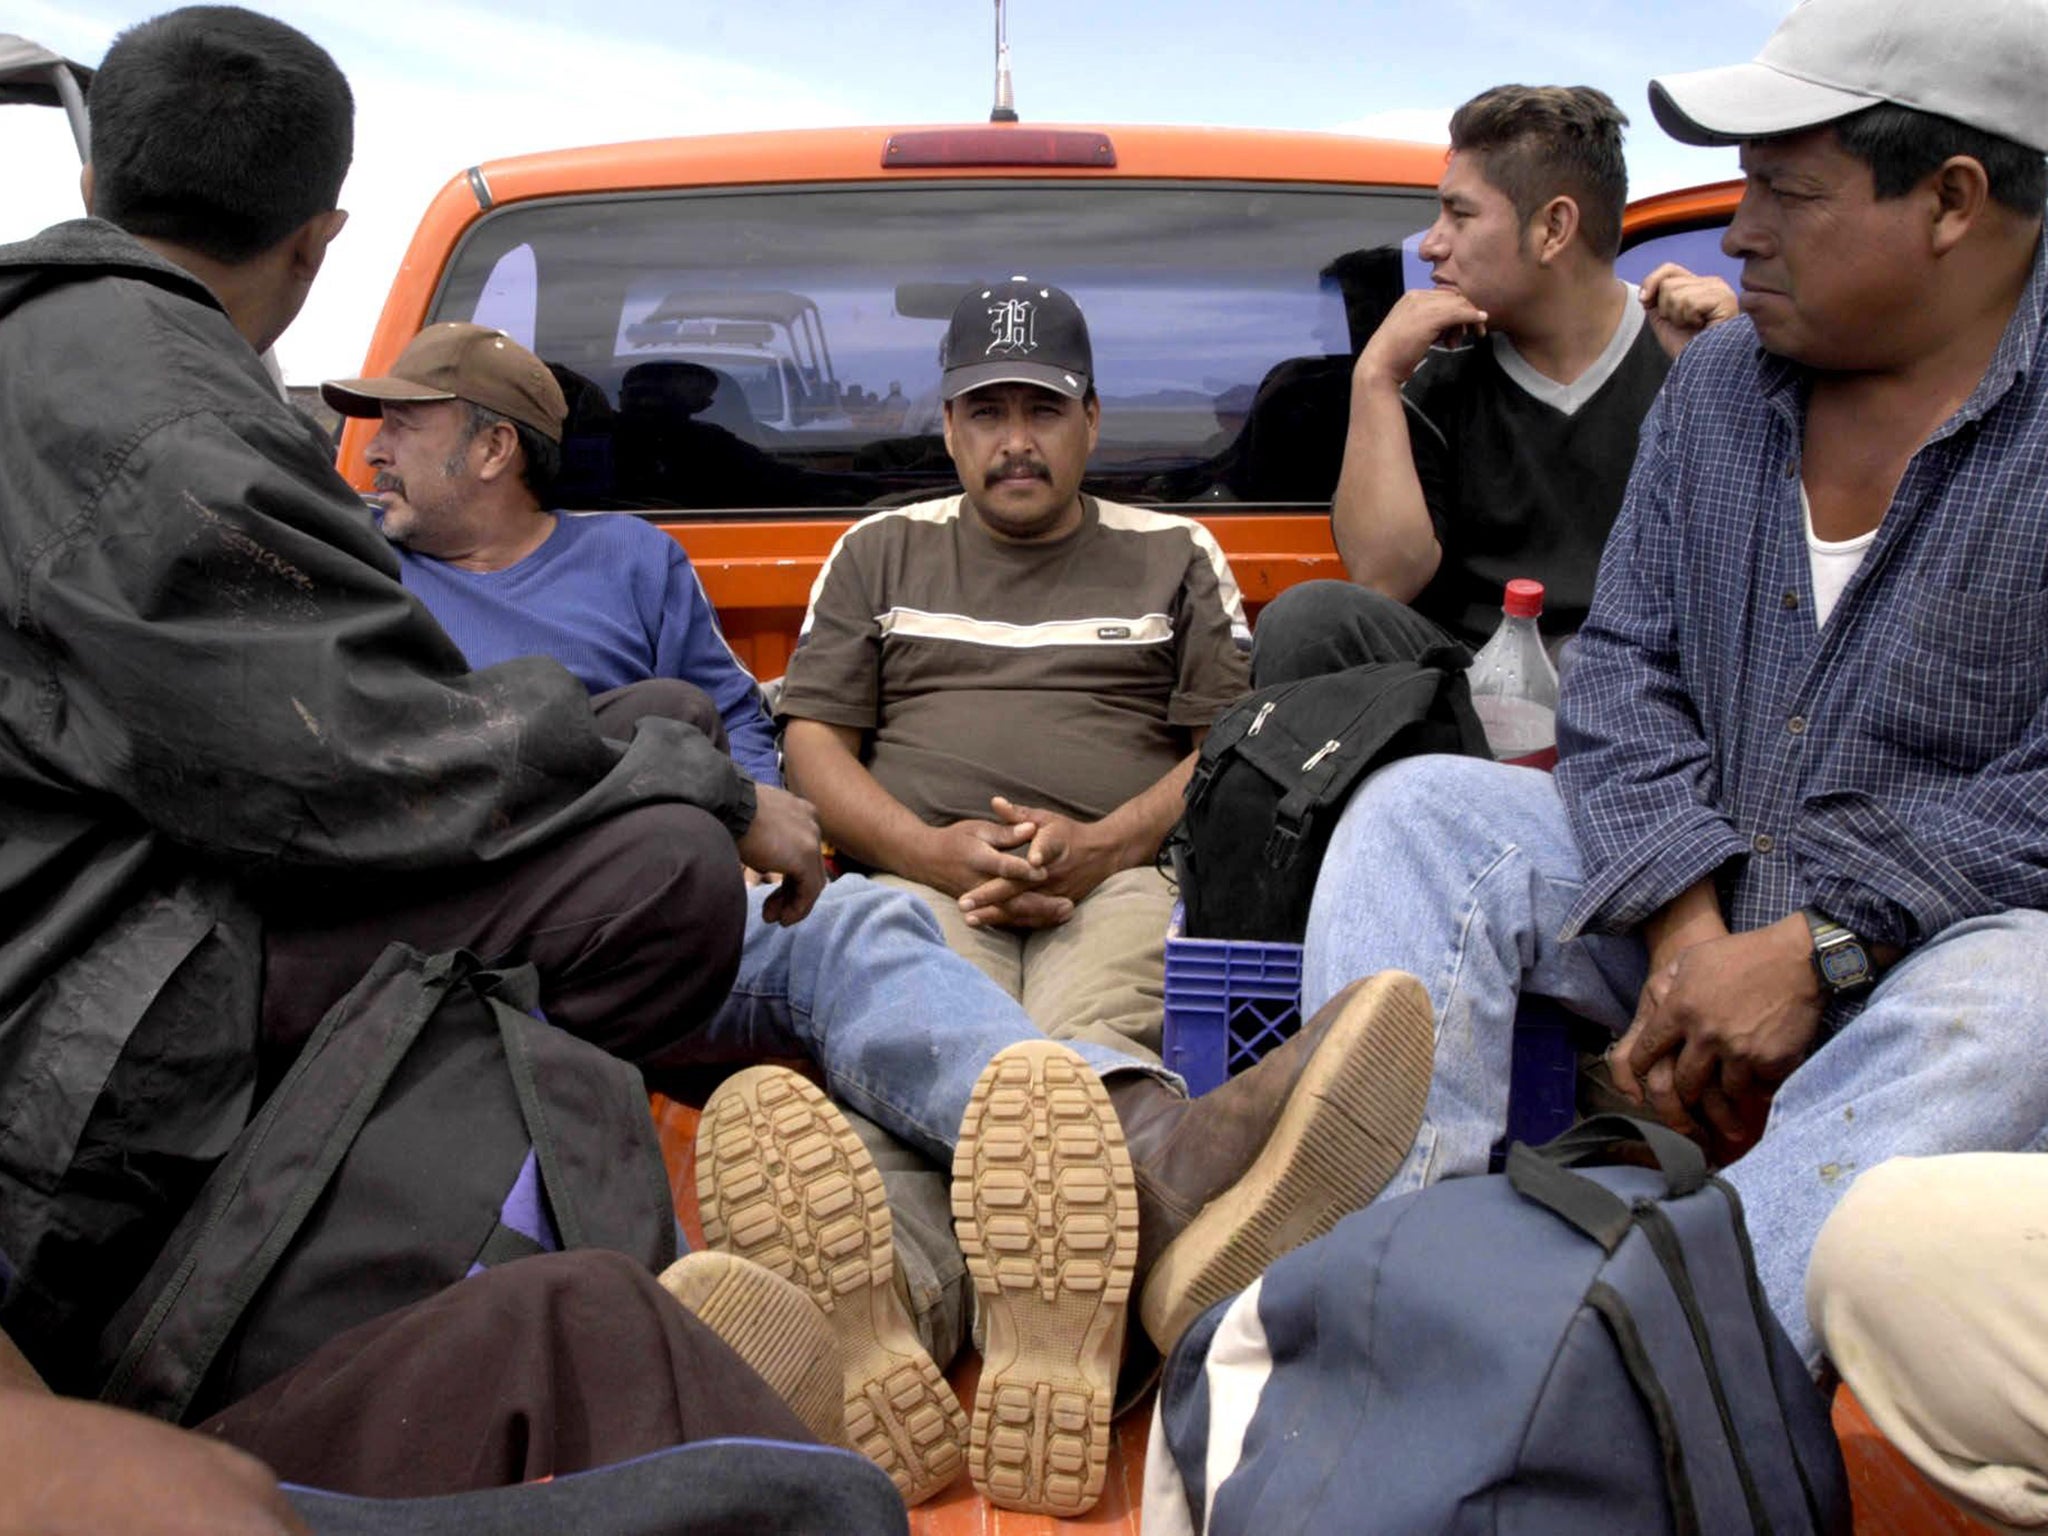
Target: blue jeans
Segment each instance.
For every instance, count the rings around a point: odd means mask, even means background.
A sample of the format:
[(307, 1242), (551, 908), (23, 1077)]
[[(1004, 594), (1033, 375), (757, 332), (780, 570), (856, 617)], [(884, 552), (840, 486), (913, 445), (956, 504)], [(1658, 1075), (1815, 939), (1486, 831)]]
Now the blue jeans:
[[(1373, 776), (1347, 806), (1324, 860), (1305, 937), (1303, 1009), (1310, 1012), (1351, 979), (1392, 967), (1420, 977), (1438, 1017), (1435, 1073), (1421, 1135), (1382, 1197), (1412, 1190), (1438, 1178), (1482, 1172), (1506, 1121), (1512, 1024), (1521, 991), (1546, 997), (1618, 1034), (1628, 1026), (1646, 973), (1638, 938), (1588, 935), (1563, 944), (1556, 937), (1582, 886), (1581, 860), (1549, 775), (1465, 758), (1406, 759)], [(1820, 1225), (1859, 1172), (1892, 1157), (1974, 1150), (2035, 1150), (2048, 1141), (2048, 913), (2017, 910), (1958, 924), (1918, 947), (1885, 974), (1856, 1018), (1823, 1042), (1778, 1091), (1761, 1142), (1724, 1172), (1742, 1196), (1767, 1299), (1810, 1365), (1821, 1356), (1803, 1304), (1804, 1270)]]
[[(935, 1159), (949, 1162), (974, 1082), (993, 1054), (1016, 1041), (1044, 1038), (1020, 1006), (947, 946), (931, 913), (915, 898), (850, 875), (832, 882), (804, 920), (786, 929), (761, 919), (765, 888), (751, 890), (739, 970), (728, 999), (695, 1039), (702, 1059), (741, 1061), (807, 1056), (822, 1067), (829, 1095)], [(1100, 1076), (1136, 1070), (1176, 1083), (1174, 1076), (1106, 1046), (1075, 1042), (1072, 1047)]]

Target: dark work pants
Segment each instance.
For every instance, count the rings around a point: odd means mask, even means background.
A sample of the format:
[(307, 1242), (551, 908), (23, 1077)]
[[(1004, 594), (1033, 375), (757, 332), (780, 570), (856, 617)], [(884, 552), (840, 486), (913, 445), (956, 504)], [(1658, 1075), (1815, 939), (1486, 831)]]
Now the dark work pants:
[(364, 1496), (415, 1497), (495, 1487), (587, 1470), (695, 1440), (740, 1436), (806, 1442), (813, 1438), (787, 1406), (730, 1348), (623, 1254), (585, 1250), (524, 1259), (475, 1275), (421, 1302), (341, 1333), (297, 1367), (197, 1427), (263, 1460), (286, 1482)]
[(1431, 648), (1463, 643), (1401, 602), (1348, 581), (1318, 580), (1294, 585), (1262, 608), (1255, 627), (1252, 660), (1252, 686), (1256, 689), (1328, 674), (1369, 663), (1419, 660)]
[[(539, 973), (542, 1006), (551, 1021), (635, 1064), (659, 1068), (691, 1061), (690, 1033), (723, 1004), (737, 969), (747, 909), (734, 840), (708, 812), (678, 804), (650, 804), (609, 818), (514, 860), (444, 872), (325, 882), (319, 892), (281, 892), (265, 912), (264, 1077), (272, 1083), (327, 1010), (357, 982), (389, 943), (400, 940), (427, 953), (465, 947), (490, 964), (532, 963)], [(592, 702), (607, 735), (630, 737), (633, 722), (649, 714), (685, 719), (724, 748), (726, 737), (710, 699), (689, 684), (658, 679), (602, 695)]]

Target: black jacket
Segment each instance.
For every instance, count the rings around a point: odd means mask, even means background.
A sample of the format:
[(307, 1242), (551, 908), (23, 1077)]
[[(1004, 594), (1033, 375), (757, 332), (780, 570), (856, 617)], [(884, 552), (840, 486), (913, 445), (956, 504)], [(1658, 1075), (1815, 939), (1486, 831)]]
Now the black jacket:
[(312, 426), (285, 404), (208, 289), (109, 224), (81, 219), (0, 251), (0, 860), (0, 1326), (40, 1345), (37, 1361), (64, 1387), (90, 1331), (116, 1305), (251, 1108), (264, 907), (326, 878), (437, 869), (502, 859), (636, 803), (670, 800), (702, 805), (738, 833), (752, 817), (753, 788), (699, 733), (673, 722), (645, 722), (628, 748), (599, 737), (584, 689), (554, 661), (529, 658), (476, 674), (398, 578), (395, 560)]

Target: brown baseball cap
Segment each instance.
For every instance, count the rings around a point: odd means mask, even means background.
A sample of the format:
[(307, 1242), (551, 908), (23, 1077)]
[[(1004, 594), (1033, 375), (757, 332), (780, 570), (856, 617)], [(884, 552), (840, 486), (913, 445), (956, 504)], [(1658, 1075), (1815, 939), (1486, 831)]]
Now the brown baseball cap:
[(468, 322), (444, 322), (423, 329), (395, 360), (387, 376), (327, 381), (320, 388), (328, 405), (344, 416), (376, 418), (387, 401), (468, 401), (517, 421), (559, 444), (568, 409), (561, 389), (550, 370), (536, 355), (502, 331)]

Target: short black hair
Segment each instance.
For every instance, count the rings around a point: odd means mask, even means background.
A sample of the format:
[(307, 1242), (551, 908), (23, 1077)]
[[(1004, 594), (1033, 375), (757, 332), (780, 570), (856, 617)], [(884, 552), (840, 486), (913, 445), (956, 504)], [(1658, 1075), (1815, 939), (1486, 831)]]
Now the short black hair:
[(1876, 197), (1886, 200), (1904, 195), (1951, 157), (1964, 156), (1977, 160), (1985, 169), (1990, 197), (2002, 205), (2023, 215), (2040, 216), (2048, 199), (2048, 163), (2038, 151), (1947, 117), (1892, 103), (1882, 103), (1834, 121), (1836, 137), (1843, 150), (1872, 169)]
[(544, 506), (559, 475), (562, 457), (559, 444), (528, 425), (469, 400), (462, 400), (467, 412), (466, 442), (473, 441), (478, 434), (497, 424), (508, 425), (515, 430), (522, 456), (521, 479), (533, 497)]
[(353, 100), (346, 80), (330, 56), (302, 33), (284, 23), (237, 6), (188, 6), (138, 24), (117, 36), (92, 80), (89, 96), (94, 214), (139, 237), (163, 240), (229, 264), (242, 263), (277, 245), (309, 219), (334, 208), (352, 157)]
[(1480, 162), (1485, 179), (1508, 197), (1523, 225), (1553, 196), (1569, 195), (1579, 208), (1581, 235), (1591, 253), (1610, 262), (1619, 254), (1628, 190), (1622, 138), (1629, 118), (1606, 94), (1590, 86), (1542, 86), (1504, 85), (1487, 90), (1458, 108), (1448, 125), (1451, 151), (1472, 153)]

